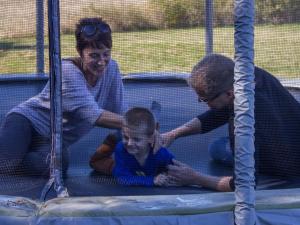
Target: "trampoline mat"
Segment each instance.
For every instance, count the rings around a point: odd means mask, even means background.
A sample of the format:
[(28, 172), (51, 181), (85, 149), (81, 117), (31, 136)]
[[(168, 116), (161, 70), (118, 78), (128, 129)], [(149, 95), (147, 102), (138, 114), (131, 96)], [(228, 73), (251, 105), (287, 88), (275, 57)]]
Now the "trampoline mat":
[[(90, 133), (74, 144), (70, 148), (70, 166), (64, 182), (71, 196), (97, 196), (162, 195), (191, 194), (213, 192), (210, 190), (199, 187), (154, 187), (126, 186), (118, 185), (112, 177), (98, 174), (89, 168), (89, 159), (97, 147), (111, 130), (100, 128), (94, 128)], [(169, 83), (165, 82), (125, 82), (125, 99), (129, 107), (136, 106), (150, 107), (152, 100), (159, 102), (162, 106), (162, 111), (159, 119), (162, 133), (180, 125), (208, 109), (205, 103), (198, 103), (196, 94), (185, 84), (176, 82)], [(195, 135), (178, 139), (168, 148), (174, 154), (176, 159), (188, 164), (199, 172), (217, 176), (232, 175), (232, 168), (216, 163), (210, 160), (207, 149), (209, 145), (213, 140), (227, 135), (227, 127), (226, 125), (207, 134), (199, 135)], [(25, 177), (2, 175), (0, 178), (0, 194), (18, 196), (29, 197), (35, 199), (39, 198), (42, 190), (47, 180), (39, 177)], [(300, 187), (300, 180), (285, 180), (269, 177), (257, 177), (258, 182), (257, 189), (291, 188), (296, 187)], [(52, 189), (46, 199), (57, 197)], [(300, 94), (295, 91), (293, 93), (298, 98)]]

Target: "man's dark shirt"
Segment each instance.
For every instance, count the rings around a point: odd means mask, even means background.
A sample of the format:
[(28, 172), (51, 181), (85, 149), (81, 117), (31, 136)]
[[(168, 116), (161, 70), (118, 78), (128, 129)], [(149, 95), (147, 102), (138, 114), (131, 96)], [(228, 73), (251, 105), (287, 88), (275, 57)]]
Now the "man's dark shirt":
[[(256, 173), (285, 177), (295, 177), (300, 175), (300, 105), (297, 101), (281, 84), (276, 78), (267, 72), (257, 67), (255, 69), (255, 120), (255, 157)], [(202, 133), (208, 132), (232, 120), (233, 116), (233, 108), (225, 108), (220, 110), (209, 110), (203, 114), (199, 115), (198, 117), (202, 125)], [(229, 126), (229, 134), (232, 148), (234, 146), (234, 138), (232, 126)]]

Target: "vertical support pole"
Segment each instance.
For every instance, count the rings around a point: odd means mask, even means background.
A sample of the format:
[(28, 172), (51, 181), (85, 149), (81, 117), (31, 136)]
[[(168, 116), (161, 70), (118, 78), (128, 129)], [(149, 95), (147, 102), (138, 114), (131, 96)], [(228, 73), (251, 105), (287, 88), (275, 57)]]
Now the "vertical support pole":
[(54, 189), (56, 190), (58, 197), (64, 197), (68, 196), (67, 189), (64, 187), (62, 173), (62, 78), (61, 59), (60, 36), (60, 19), (59, 0), (48, 0), (48, 16), (49, 36), (49, 40), (50, 80), (50, 94), (51, 116), (50, 114), (51, 122), (52, 145), (51, 154), (51, 177), (54, 177)]
[(254, 78), (255, 80), (254, 71), (254, 16), (255, 12), (254, 5), (254, 0), (235, 0), (235, 5), (234, 9), (235, 21), (234, 23), (235, 27), (234, 41), (235, 45), (234, 92), (235, 97), (234, 104), (235, 118), (234, 122), (235, 126), (235, 197), (236, 201), (235, 212), (235, 225), (254, 225), (256, 222), (255, 207), (255, 180), (254, 173), (255, 169), (254, 164), (254, 153), (255, 149), (254, 144), (254, 125), (255, 121), (254, 116), (254, 91), (255, 87)]
[(44, 74), (44, 0), (36, 0), (36, 73), (40, 74)]
[(205, 45), (206, 55), (214, 53), (213, 52), (213, 0), (205, 0), (205, 38)]
[(63, 180), (62, 163), (62, 75), (61, 62), (60, 39), (60, 21), (59, 0), (48, 0), (48, 17), (49, 39), (49, 67), (50, 89), (50, 109), (51, 131), (51, 151), (50, 174), (50, 178), (42, 191), (41, 200), (45, 199), (48, 192), (53, 185), (56, 192), (58, 197), (65, 197), (69, 196), (67, 189), (64, 186)]

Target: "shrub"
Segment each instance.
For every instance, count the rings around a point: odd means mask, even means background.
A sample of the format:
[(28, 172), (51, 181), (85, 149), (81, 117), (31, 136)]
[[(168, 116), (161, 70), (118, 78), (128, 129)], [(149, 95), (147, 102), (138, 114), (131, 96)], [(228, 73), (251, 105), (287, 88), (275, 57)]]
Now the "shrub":
[(258, 0), (260, 1), (256, 1), (256, 11), (257, 9), (256, 18), (258, 23), (271, 23), (275, 24), (286, 23), (292, 23), (299, 22), (300, 20), (300, 1), (298, 0), (282, 0), (278, 1), (272, 0)]
[(89, 15), (96, 15), (101, 17), (108, 22), (111, 26), (113, 30), (122, 31), (142, 30), (147, 29), (161, 28), (163, 23), (159, 12), (157, 12), (157, 8), (151, 6), (148, 2), (132, 4), (127, 3), (123, 1), (116, 4), (117, 3), (112, 2), (108, 2), (104, 5), (100, 5), (92, 4), (82, 11), (88, 12)]
[[(193, 0), (149, 0), (152, 5), (156, 5), (160, 10), (164, 19), (165, 27), (183, 27), (201, 25), (205, 25), (205, 1)], [(256, 0), (256, 23), (271, 23), (275, 24), (284, 23), (294, 23), (300, 21), (300, 0)], [(214, 20), (214, 25), (218, 26), (233, 25), (233, 11), (234, 7), (233, 5), (234, 1), (230, 0), (213, 0)]]
[(149, 0), (150, 5), (155, 6), (159, 9), (163, 18), (165, 27), (172, 28), (177, 28), (191, 26), (195, 26), (204, 23), (204, 17), (205, 19), (204, 10), (204, 5), (203, 1), (189, 0)]

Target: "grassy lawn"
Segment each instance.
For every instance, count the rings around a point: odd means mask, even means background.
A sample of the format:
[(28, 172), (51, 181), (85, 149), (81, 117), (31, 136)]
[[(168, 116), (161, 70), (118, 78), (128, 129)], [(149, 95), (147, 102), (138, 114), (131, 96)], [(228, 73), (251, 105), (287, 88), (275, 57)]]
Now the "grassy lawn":
[[(182, 29), (151, 31), (135, 32), (114, 33), (113, 40), (113, 58), (119, 62), (121, 71), (124, 74), (136, 72), (162, 71), (185, 72), (190, 72), (192, 67), (205, 53), (205, 37), (203, 28), (196, 28), (192, 29)], [(300, 24), (295, 24), (291, 25), (272, 25), (256, 26), (255, 35), (255, 63), (278, 76), (282, 76), (295, 77), (300, 76)], [(26, 38), (0, 39), (0, 74), (7, 73), (35, 73), (35, 37), (28, 37)], [(232, 57), (234, 49), (233, 42), (233, 28), (230, 27), (226, 28), (214, 28), (214, 51), (225, 54)], [(76, 55), (75, 47), (75, 41), (73, 35), (64, 35), (61, 37), (62, 57), (72, 56)], [(48, 52), (46, 48), (45, 53), (45, 64), (48, 64)], [(45, 70), (48, 71), (48, 65)]]

